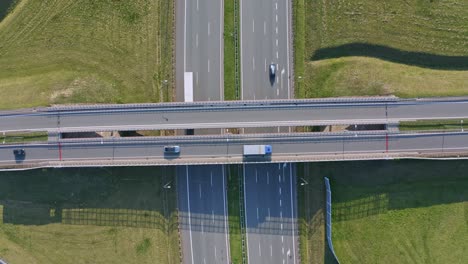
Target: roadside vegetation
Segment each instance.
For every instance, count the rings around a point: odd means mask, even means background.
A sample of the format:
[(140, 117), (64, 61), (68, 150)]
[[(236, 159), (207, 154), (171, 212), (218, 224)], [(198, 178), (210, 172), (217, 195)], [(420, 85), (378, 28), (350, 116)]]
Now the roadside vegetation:
[(28, 0), (21, 0), (5, 19), (0, 22), (0, 90), (0, 109), (40, 106), (65, 103), (118, 103), (171, 101), (174, 84), (173, 76), (174, 14), (173, 1), (157, 0), (117, 1), (109, 0), (63, 0), (59, 1), (47, 0), (42, 1)]
[(0, 134), (0, 143), (6, 144), (10, 143), (14, 143), (33, 142), (46, 141), (48, 140), (48, 136), (47, 132), (33, 132), (29, 133), (12, 133)]
[(236, 58), (235, 54), (236, 50), (236, 37), (236, 28), (239, 33), (239, 22), (235, 23), (235, 7), (239, 11), (238, 1), (234, 0), (224, 1), (224, 100), (238, 100), (236, 89)]
[[(46, 264), (87, 263), (164, 263), (172, 264), (180, 263), (178, 227), (175, 182), (175, 170), (171, 167), (149, 167), (127, 168), (78, 169), (47, 169), (18, 172), (0, 172), (0, 257), (9, 263), (42, 263)], [(162, 188), (167, 182), (174, 186), (169, 189)]]
[(241, 264), (243, 256), (242, 253), (242, 235), (241, 231), (240, 208), (241, 204), (240, 203), (239, 177), (242, 177), (241, 173), (241, 169), (240, 165), (228, 165), (228, 180), (227, 187), (228, 211), (229, 215), (228, 219), (229, 223), (229, 239), (230, 243), (231, 263), (234, 264)]
[(353, 0), (344, 2), (313, 0), (294, 0), (295, 95), (299, 98), (342, 96), (385, 95), (391, 94), (402, 97), (445, 96), (468, 95), (468, 30), (466, 23), (468, 16), (468, 2), (460, 0), (447, 0), (429, 1), (411, 0), (377, 1), (366, 0), (362, 1)]
[(384, 260), (389, 263), (468, 263), (466, 251), (468, 244), (468, 224), (466, 216), (468, 212), (468, 181), (466, 170), (468, 166), (468, 161), (407, 161), (383, 161), (361, 162), (319, 163), (312, 165), (316, 175), (328, 176), (332, 182), (333, 245), (341, 263), (380, 263)]
[(400, 131), (425, 130), (449, 130), (453, 131), (468, 130), (468, 119), (464, 119), (462, 120), (422, 120), (416, 121), (400, 122), (399, 127)]

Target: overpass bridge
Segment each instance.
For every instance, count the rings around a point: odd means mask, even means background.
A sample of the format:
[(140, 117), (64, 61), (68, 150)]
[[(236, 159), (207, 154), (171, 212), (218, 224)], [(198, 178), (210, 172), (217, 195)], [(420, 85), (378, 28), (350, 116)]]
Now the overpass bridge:
[(393, 97), (372, 97), (370, 98), (346, 98), (287, 100), (208, 102), (118, 105), (66, 106), (0, 112), (0, 132), (31, 131), (66, 132), (117, 131), (173, 129), (237, 128), (291, 126), (342, 125), (361, 124), (386, 124), (412, 120), (443, 119), (459, 119), (468, 118), (468, 97), (456, 98), (400, 99)]
[[(461, 157), (468, 156), (468, 132), (398, 133), (391, 133), (384, 131), (372, 132), (311, 133), (287, 134), (275, 134), (233, 135), (229, 134), (209, 136), (179, 136), (173, 137), (89, 139), (69, 139), (45, 143), (34, 143), (22, 145), (0, 145), (0, 169), (17, 169), (45, 167), (70, 167), (123, 166), (213, 164), (269, 162), (335, 161), (342, 160), (361, 160), (407, 158), (422, 158)], [(273, 155), (267, 158), (245, 159), (242, 155), (242, 146), (246, 144), (267, 144), (272, 145)], [(164, 156), (163, 147), (168, 144), (173, 144), (181, 146), (181, 156), (173, 157)], [(14, 157), (13, 150), (18, 148), (25, 148), (25, 158)]]

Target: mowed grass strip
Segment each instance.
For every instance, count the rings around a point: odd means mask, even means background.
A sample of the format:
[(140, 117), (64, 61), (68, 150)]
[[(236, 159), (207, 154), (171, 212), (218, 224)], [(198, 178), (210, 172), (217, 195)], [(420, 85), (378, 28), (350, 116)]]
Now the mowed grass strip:
[(2, 94), (0, 98), (0, 109), (39, 106), (63, 103), (110, 103), (155, 102), (166, 101), (172, 99), (173, 75), (173, 18), (173, 1), (155, 0), (117, 1), (109, 0), (57, 0), (22, 0), (0, 24), (0, 90)]
[(241, 172), (241, 167), (238, 165), (228, 165), (228, 181), (227, 186), (228, 209), (229, 233), (231, 262), (229, 262), (233, 264), (238, 264), (242, 263), (243, 256), (242, 251), (242, 236), (241, 227), (240, 210), (240, 206), (244, 206), (240, 202), (239, 177), (242, 177)]
[(46, 141), (48, 140), (48, 136), (47, 132), (33, 132), (29, 133), (12, 133), (0, 134), (0, 143), (6, 144), (9, 143), (14, 143), (33, 142)]
[(235, 7), (239, 11), (239, 6), (235, 6), (239, 1), (230, 0), (228, 1), (224, 1), (224, 100), (238, 100), (236, 92), (236, 76), (235, 53), (236, 37), (235, 39), (236, 30), (239, 31), (239, 25), (235, 23)]
[[(46, 264), (87, 263), (166, 263), (171, 264), (180, 263), (178, 227), (175, 182), (175, 169), (168, 167), (143, 167), (139, 168), (63, 169), (47, 169), (19, 172), (0, 172), (0, 256), (9, 263), (42, 263)], [(169, 189), (162, 188), (167, 182), (174, 186)]]
[(412, 121), (400, 122), (399, 127), (400, 131), (411, 131), (434, 130), (442, 130), (459, 131), (468, 129), (468, 119), (464, 119), (460, 120), (426, 120)]
[(314, 164), (316, 172), (330, 177), (332, 184), (333, 244), (341, 263), (468, 263), (466, 251), (468, 244), (468, 224), (466, 216), (468, 209), (468, 192), (467, 161), (407, 161), (398, 161), (346, 162)]
[(381, 2), (368, 0), (360, 1), (354, 0), (341, 2), (314, 0), (295, 0), (294, 29), (296, 98), (362, 95), (383, 95), (392, 94), (403, 97), (468, 95), (468, 28), (466, 24), (468, 17), (468, 2), (460, 0), (441, 0), (437, 1), (401, 0)]

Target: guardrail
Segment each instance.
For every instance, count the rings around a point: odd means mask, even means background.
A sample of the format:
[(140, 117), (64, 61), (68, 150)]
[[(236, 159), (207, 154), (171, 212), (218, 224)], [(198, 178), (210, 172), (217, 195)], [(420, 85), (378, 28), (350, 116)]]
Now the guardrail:
[(332, 208), (331, 191), (329, 179), (326, 177), (324, 177), (325, 186), (326, 192), (326, 233), (327, 243), (331, 252), (333, 255), (338, 264), (339, 264), (339, 261), (334, 250), (332, 240)]

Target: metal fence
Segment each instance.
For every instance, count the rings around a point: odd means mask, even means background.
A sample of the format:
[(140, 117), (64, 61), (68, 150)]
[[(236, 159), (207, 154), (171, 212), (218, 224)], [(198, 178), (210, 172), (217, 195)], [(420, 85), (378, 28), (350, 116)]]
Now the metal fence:
[(331, 190), (329, 180), (327, 177), (324, 177), (326, 192), (326, 236), (328, 245), (331, 252), (337, 263), (339, 264), (339, 261), (334, 250), (332, 240), (332, 207), (331, 194)]

